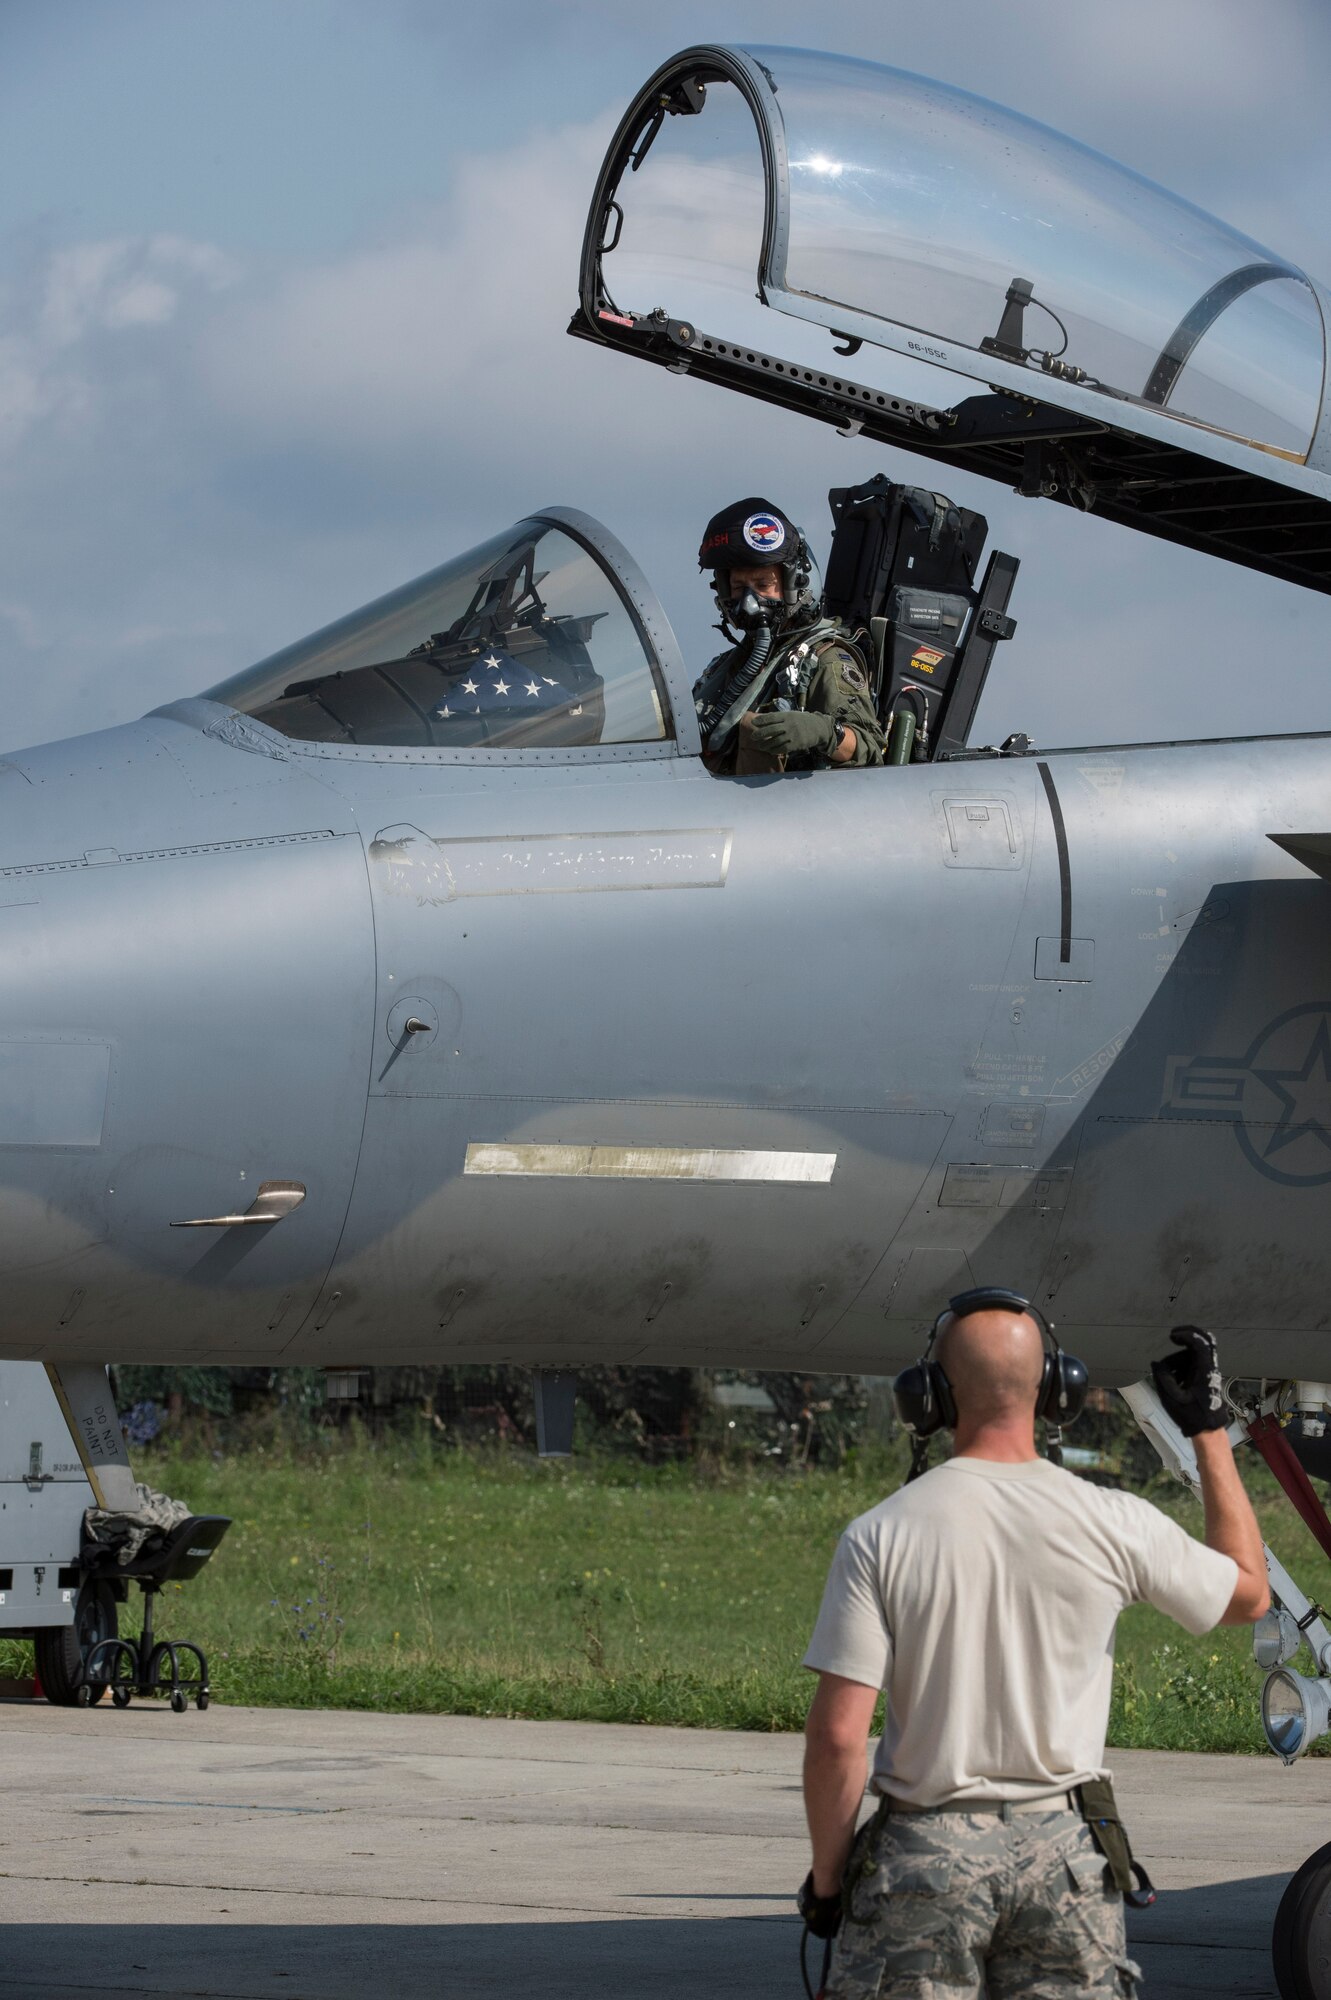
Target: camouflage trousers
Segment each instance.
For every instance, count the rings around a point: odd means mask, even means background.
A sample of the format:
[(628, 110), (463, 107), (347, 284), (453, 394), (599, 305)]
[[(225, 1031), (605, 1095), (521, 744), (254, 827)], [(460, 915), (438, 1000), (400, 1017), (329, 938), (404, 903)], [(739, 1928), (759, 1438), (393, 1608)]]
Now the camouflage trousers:
[(1127, 1957), (1123, 1902), (1081, 1817), (1068, 1808), (1023, 1813), (891, 1812), (885, 1806), (858, 1834), (845, 1880), (846, 1914), (837, 1942), (824, 2000), (1064, 2000), (1132, 2000), (1141, 1972)]

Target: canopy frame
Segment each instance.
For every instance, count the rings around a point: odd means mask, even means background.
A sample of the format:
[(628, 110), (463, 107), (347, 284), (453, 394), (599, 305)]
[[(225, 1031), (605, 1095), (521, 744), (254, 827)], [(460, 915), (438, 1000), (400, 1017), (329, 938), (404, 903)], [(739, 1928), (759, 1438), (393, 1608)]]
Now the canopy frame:
[[(1163, 348), (1139, 402), (1038, 375), (1019, 361), (918, 333), (877, 316), (788, 289), (786, 267), (790, 233), (789, 163), (777, 82), (754, 53), (722, 45), (695, 45), (664, 63), (635, 96), (610, 143), (593, 195), (583, 242), (579, 305), (567, 329), (574, 335), (810, 416), (849, 435), (862, 435), (1002, 481), (1026, 496), (1046, 498), (1321, 592), (1331, 593), (1331, 419), (1325, 378), (1307, 460), (1229, 435), (1169, 410), (1169, 396), (1193, 348), (1222, 310), (1245, 290), (1275, 277), (1299, 278), (1314, 294), (1324, 330), (1331, 324), (1331, 294), (1292, 264), (1254, 262), (1198, 299)], [(754, 119), (765, 183), (764, 225), (756, 265), (758, 297), (771, 311), (825, 326), (836, 342), (837, 365), (822, 370), (731, 340), (658, 308), (646, 314), (618, 307), (608, 293), (602, 263), (617, 241), (624, 214), (617, 197), (667, 117), (705, 115), (707, 85), (721, 80), (736, 86)], [(869, 387), (844, 371), (843, 363), (865, 342), (985, 383), (987, 389), (949, 408), (936, 408)]]

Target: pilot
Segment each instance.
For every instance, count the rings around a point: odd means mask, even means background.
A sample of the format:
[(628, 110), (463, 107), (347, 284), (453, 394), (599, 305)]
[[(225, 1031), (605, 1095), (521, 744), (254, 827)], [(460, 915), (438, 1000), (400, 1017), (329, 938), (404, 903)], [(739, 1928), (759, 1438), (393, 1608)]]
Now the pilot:
[(713, 590), (725, 637), (738, 641), (713, 660), (694, 688), (709, 769), (736, 774), (883, 764), (885, 747), (863, 662), (837, 621), (821, 617), (819, 578), (807, 541), (786, 515), (763, 499), (750, 498), (721, 509), (706, 526), (699, 553), (699, 569), (713, 572)]
[[(1020, 1295), (986, 1290), (952, 1300), (934, 1351), (949, 1393), (933, 1407), (954, 1429), (953, 1456), (853, 1522), (840, 1539), (805, 1665), (820, 1676), (807, 1721), (804, 1789), (814, 1857), (799, 1903), (813, 1935), (837, 1940), (824, 2000), (936, 1995), (968, 2000), (985, 1992), (1030, 2000), (1072, 1995), (1127, 2000), (1140, 1973), (1126, 1955), (1123, 1892), (1141, 1903), (1154, 1894), (1132, 1858), (1104, 1767), (1116, 1617), (1129, 1603), (1149, 1602), (1198, 1636), (1216, 1625), (1256, 1621), (1270, 1603), (1261, 1534), (1234, 1463), (1214, 1339), (1194, 1326), (1173, 1331), (1180, 1351), (1152, 1368), (1163, 1407), (1195, 1446), (1205, 1517), (1204, 1543), (1138, 1496), (1093, 1486), (1036, 1454), (1033, 1416), (1046, 1379), (1043, 1338)], [(868, 1736), (880, 1690), (887, 1707), (871, 1780), (878, 1809), (856, 1836)]]

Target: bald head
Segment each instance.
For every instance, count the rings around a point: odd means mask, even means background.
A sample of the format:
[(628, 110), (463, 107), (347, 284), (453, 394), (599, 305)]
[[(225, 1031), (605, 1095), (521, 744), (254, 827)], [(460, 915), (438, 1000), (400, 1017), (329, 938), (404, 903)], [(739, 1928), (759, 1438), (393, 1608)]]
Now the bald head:
[(1033, 1414), (1044, 1363), (1044, 1347), (1038, 1324), (1027, 1314), (996, 1308), (947, 1319), (939, 1336), (938, 1357), (951, 1383), (959, 1416), (969, 1426), (1003, 1421), (1020, 1413)]

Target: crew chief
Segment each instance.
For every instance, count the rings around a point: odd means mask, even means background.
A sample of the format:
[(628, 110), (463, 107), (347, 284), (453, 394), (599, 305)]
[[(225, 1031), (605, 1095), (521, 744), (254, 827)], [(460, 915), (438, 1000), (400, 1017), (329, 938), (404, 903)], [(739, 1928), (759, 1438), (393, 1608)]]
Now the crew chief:
[[(1046, 1350), (1030, 1314), (985, 1303), (993, 1293), (955, 1299), (935, 1350), (956, 1404), (953, 1456), (853, 1522), (841, 1536), (805, 1665), (820, 1676), (806, 1726), (804, 1789), (813, 1863), (800, 1905), (818, 1936), (839, 1928), (825, 2000), (1017, 2000), (1134, 1995), (1140, 1970), (1126, 1956), (1123, 1895), (1089, 1825), (1080, 1788), (1103, 1780), (1116, 1618), (1125, 1606), (1146, 1600), (1194, 1633), (1257, 1620), (1270, 1604), (1261, 1535), (1234, 1463), (1213, 1339), (1196, 1328), (1174, 1330), (1181, 1351), (1153, 1368), (1164, 1407), (1195, 1444), (1206, 1523), (1203, 1544), (1142, 1498), (1093, 1486), (1037, 1455), (1033, 1422)], [(871, 1778), (879, 1809), (856, 1839), (869, 1731), (879, 1690), (886, 1691), (885, 1723)]]

